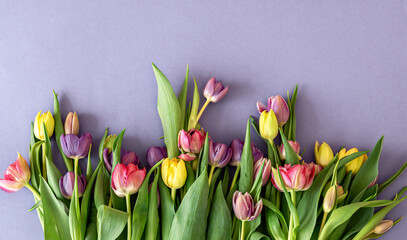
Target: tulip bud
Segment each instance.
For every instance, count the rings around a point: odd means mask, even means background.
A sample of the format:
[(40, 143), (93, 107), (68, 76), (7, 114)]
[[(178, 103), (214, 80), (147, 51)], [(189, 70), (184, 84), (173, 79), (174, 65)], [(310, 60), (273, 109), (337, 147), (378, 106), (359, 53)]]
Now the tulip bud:
[(85, 133), (80, 137), (77, 136), (72, 134), (65, 135), (61, 135), (60, 140), (62, 149), (64, 153), (68, 158), (72, 158), (72, 159), (76, 158), (80, 159), (85, 157), (88, 155), (90, 146), (92, 143), (92, 138), (90, 134), (89, 133)]
[(173, 189), (178, 189), (182, 187), (185, 183), (187, 177), (187, 173), (185, 163), (183, 160), (175, 158), (170, 159), (166, 158), (163, 162), (161, 166), (162, 166), (162, 178), (164, 183), (169, 187)]
[(314, 179), (315, 173), (315, 168), (307, 164), (301, 165), (303, 164), (298, 164), (291, 166), (291, 164), (285, 164), (284, 166), (280, 166), (279, 169), (283, 182), (282, 184), (280, 180), (277, 169), (272, 168), (272, 176), (271, 180), (276, 189), (283, 192), (283, 183), (288, 192), (289, 191), (304, 191), (308, 189), (312, 184)]
[(258, 201), (255, 206), (253, 199), (250, 194), (246, 192), (244, 195), (241, 192), (237, 191), (233, 194), (233, 201), (232, 199), (233, 208), (235, 215), (239, 220), (246, 221), (251, 221), (256, 219), (260, 214), (262, 210), (263, 206), (262, 200)]
[(337, 197), (337, 189), (336, 185), (332, 185), (328, 190), (324, 198), (323, 203), (323, 210), (325, 213), (329, 213), (333, 208), (335, 204)]
[[(243, 149), (244, 141), (243, 141), (239, 139), (234, 139), (236, 140), (233, 140), (229, 147), (232, 149), (232, 155), (231, 159), (229, 163), (230, 166), (234, 166), (236, 167), (240, 165), (241, 161), (241, 156)], [(251, 149), (253, 158), (253, 162), (257, 162), (259, 160), (264, 156), (260, 149), (255, 146), (255, 144), (251, 143)]]
[(215, 80), (215, 79), (213, 76), (207, 83), (204, 89), (203, 94), (207, 100), (208, 101), (215, 103), (219, 101), (225, 96), (228, 91), (228, 86), (224, 87), (222, 83)]
[(135, 165), (131, 163), (127, 165), (127, 166), (119, 162), (114, 169), (112, 175), (111, 186), (113, 190), (118, 197), (124, 197), (127, 195), (131, 195), (137, 192), (141, 186), (143, 182), (146, 175), (146, 168), (140, 169)]
[(373, 229), (373, 233), (378, 235), (382, 235), (383, 234), (392, 228), (393, 224), (393, 221), (391, 220), (383, 220)]
[(277, 136), (278, 132), (278, 124), (276, 116), (272, 110), (268, 111), (263, 111), (260, 116), (259, 121), (259, 125), (260, 135), (271, 142)]
[(117, 137), (116, 135), (109, 135), (105, 140), (103, 145), (103, 149), (104, 149), (108, 148), (108, 152), (109, 154), (111, 153), (113, 148), (113, 144)]
[(272, 110), (275, 114), (277, 118), (278, 124), (280, 127), (284, 125), (288, 120), (289, 116), (289, 109), (287, 104), (283, 98), (279, 95), (275, 96), (273, 96), (269, 98), (268, 97), (268, 102), (267, 107), (263, 104), (259, 102), (257, 103), (257, 107), (260, 114), (265, 110), (269, 111)]
[(146, 155), (147, 163), (148, 163), (150, 167), (152, 167), (158, 162), (165, 158), (167, 158), (167, 152), (166, 147), (159, 147), (153, 146), (148, 149)]
[(79, 120), (77, 115), (76, 112), (72, 113), (73, 112), (69, 112), (66, 118), (64, 127), (65, 131), (65, 134), (71, 134), (78, 135), (79, 131)]
[[(289, 144), (294, 151), (298, 156), (299, 160), (303, 159), (302, 158), (299, 154), (300, 150), (300, 144), (297, 142), (296, 141), (292, 141), (288, 140)], [(279, 155), (281, 160), (285, 160), (286, 158), (286, 156), (284, 146), (282, 143), (279, 147), (278, 145)]]
[[(346, 167), (346, 171), (348, 172), (352, 172), (352, 175), (355, 176), (358, 172), (363, 164), (366, 160), (367, 159), (367, 155), (365, 154), (349, 162), (345, 165)], [(344, 148), (340, 150), (340, 151), (338, 154), (338, 158), (339, 160), (345, 157), (354, 153), (358, 152), (358, 149), (356, 148), (349, 149), (348, 151)]]
[(327, 143), (323, 142), (320, 146), (317, 140), (315, 144), (314, 152), (316, 163), (320, 165), (324, 168), (330, 163), (333, 158), (334, 157), (333, 152), (329, 145)]
[(262, 186), (265, 186), (270, 178), (271, 170), (271, 162), (270, 160), (266, 158), (263, 158), (254, 163), (254, 180), (256, 179), (263, 164), (264, 162), (264, 165), (262, 173)]
[(232, 149), (230, 148), (225, 144), (219, 143), (214, 143), (211, 139), (209, 142), (209, 165), (217, 167), (222, 168), (226, 166), (229, 162), (232, 156)]
[(25, 159), (18, 153), (18, 156), (16, 161), (10, 165), (9, 166), (4, 174), (4, 179), (0, 179), (0, 189), (10, 193), (13, 192), (17, 191), (24, 187), (27, 183), (28, 185), (31, 175), (30, 169)]
[(43, 113), (42, 115), (40, 110), (34, 120), (34, 134), (36, 138), (40, 140), (44, 140), (45, 139), (44, 130), (44, 123), (48, 136), (49, 137), (51, 137), (53, 135), (54, 129), (55, 124), (54, 119), (50, 111)]
[[(73, 172), (67, 172), (65, 175), (60, 178), (59, 182), (59, 186), (62, 196), (67, 199), (71, 199), (74, 190), (75, 178), (75, 173)], [(83, 175), (79, 176), (78, 177), (77, 185), (78, 189), (78, 197), (82, 196), (86, 187), (86, 177)]]

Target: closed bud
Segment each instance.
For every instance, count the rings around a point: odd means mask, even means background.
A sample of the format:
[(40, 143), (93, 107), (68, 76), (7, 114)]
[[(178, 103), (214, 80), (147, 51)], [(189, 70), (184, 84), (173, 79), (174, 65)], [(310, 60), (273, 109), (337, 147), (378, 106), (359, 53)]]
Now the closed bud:
[(42, 115), (40, 110), (35, 118), (34, 125), (34, 134), (36, 138), (40, 140), (45, 140), (44, 127), (45, 124), (45, 129), (47, 132), (48, 137), (52, 136), (54, 131), (55, 123), (54, 119), (50, 111), (43, 113)]
[(320, 165), (324, 168), (330, 163), (334, 156), (331, 148), (328, 144), (324, 142), (320, 145), (319, 145), (318, 141), (316, 141), (314, 150), (315, 158), (316, 163)]
[(259, 121), (259, 127), (260, 135), (271, 142), (277, 136), (278, 132), (278, 127), (279, 127), (275, 113), (271, 110), (269, 112), (267, 111), (263, 111), (260, 116)]
[(335, 204), (337, 197), (337, 187), (336, 185), (332, 185), (328, 190), (324, 198), (323, 203), (323, 210), (326, 214), (327, 213), (331, 212)]
[(380, 235), (383, 234), (389, 230), (390, 230), (393, 225), (393, 221), (391, 220), (383, 220), (373, 229), (373, 233), (376, 234)]
[(219, 101), (225, 96), (228, 91), (228, 86), (224, 87), (222, 83), (215, 80), (215, 78), (214, 77), (209, 80), (208, 81), (203, 91), (203, 94), (208, 101), (215, 103)]
[(77, 115), (76, 112), (72, 113), (73, 112), (69, 112), (66, 118), (64, 127), (65, 133), (66, 134), (71, 134), (78, 135), (79, 131), (79, 120)]
[[(348, 172), (352, 172), (352, 175), (355, 176), (358, 172), (366, 160), (367, 159), (367, 155), (365, 154), (349, 162), (345, 165), (346, 167), (346, 171)], [(344, 148), (340, 150), (340, 151), (338, 154), (338, 158), (339, 160), (347, 156), (352, 154), (358, 152), (358, 149), (356, 148), (352, 148), (348, 150), (347, 150)]]

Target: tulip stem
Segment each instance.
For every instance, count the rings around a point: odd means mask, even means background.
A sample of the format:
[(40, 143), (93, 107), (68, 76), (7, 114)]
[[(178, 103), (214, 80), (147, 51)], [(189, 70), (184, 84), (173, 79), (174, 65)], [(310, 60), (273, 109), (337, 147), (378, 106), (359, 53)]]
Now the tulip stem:
[(319, 237), (319, 236), (321, 233), (324, 226), (326, 222), (328, 213), (324, 212), (324, 213), (320, 229), (318, 237)]
[(210, 98), (209, 100), (208, 98), (200, 110), (197, 116), (196, 122), (197, 124), (204, 111), (210, 102)]
[(231, 192), (233, 188), (236, 183), (237, 179), (238, 178), (241, 166), (239, 165), (238, 165), (235, 172), (231, 185), (229, 192)]
[(76, 157), (74, 159), (74, 172), (75, 178), (74, 187), (74, 191), (75, 198), (74, 200), (75, 202), (76, 214), (79, 222), (80, 218), (79, 200), (78, 187), (78, 177), (79, 159), (80, 158)]
[(173, 201), (174, 202), (175, 202), (176, 194), (176, 190), (177, 189), (173, 188), (171, 190), (171, 197)]
[(41, 199), (41, 197), (37, 190), (32, 187), (29, 183), (26, 183), (25, 186), (26, 187), (30, 190), (37, 199), (37, 201), (40, 201)]
[[(294, 235), (293, 230), (294, 221), (294, 217), (292, 213), (290, 213), (289, 231), (288, 239), (292, 239)], [(291, 195), (291, 199), (295, 208), (296, 205), (296, 192), (292, 191), (290, 191)]]
[(245, 222), (247, 221), (242, 221), (241, 238), (240, 236), (240, 238), (241, 240), (245, 240), (245, 235), (244, 237), (245, 229)]
[(131, 214), (131, 207), (130, 198), (130, 194), (127, 194), (126, 197), (126, 202), (127, 212), (129, 216), (128, 215), (127, 233), (128, 231), (127, 235), (127, 239), (130, 240), (131, 240), (132, 229), (131, 222), (132, 217)]
[(208, 181), (210, 186), (212, 178), (215, 168), (216, 167), (212, 165), (210, 171)]
[(42, 145), (42, 170), (44, 179), (47, 180), (46, 162), (46, 147), (44, 142)]

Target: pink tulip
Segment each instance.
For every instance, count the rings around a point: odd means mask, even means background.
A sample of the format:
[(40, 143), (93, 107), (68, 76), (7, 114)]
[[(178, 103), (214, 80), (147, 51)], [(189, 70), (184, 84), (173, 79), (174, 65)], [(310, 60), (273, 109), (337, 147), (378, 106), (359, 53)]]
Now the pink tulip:
[(261, 158), (261, 159), (254, 163), (254, 180), (256, 179), (263, 164), (264, 162), (264, 165), (262, 173), (262, 186), (265, 186), (270, 178), (271, 170), (271, 162), (269, 159), (265, 158)]
[[(303, 159), (301, 158), (303, 157), (299, 156), (300, 148), (300, 146), (299, 142), (293, 141), (288, 140), (288, 142), (291, 147), (298, 156), (299, 160)], [(285, 149), (283, 144), (280, 145), (282, 146), (278, 146), (279, 153), (280, 159), (285, 160), (286, 158)]]
[(244, 221), (251, 221), (256, 219), (260, 214), (262, 210), (263, 206), (262, 200), (261, 200), (254, 205), (253, 199), (252, 198), (250, 194), (246, 192), (244, 195), (241, 192), (237, 191), (233, 194), (233, 201), (232, 199), (233, 209), (235, 214), (238, 219)]
[(117, 164), (113, 171), (112, 176), (111, 186), (116, 195), (120, 197), (124, 197), (127, 195), (132, 195), (138, 191), (145, 177), (146, 173), (146, 168), (140, 169), (135, 164), (131, 163), (127, 165), (121, 163)]
[(308, 168), (312, 170), (312, 168), (315, 168), (315, 176), (317, 176), (323, 169), (323, 167), (319, 165), (312, 162), (310, 163), (303, 162), (302, 164), (307, 166)]
[[(297, 164), (293, 166), (290, 164), (285, 164), (284, 167), (282, 166), (279, 167), (284, 186), (286, 187), (287, 191), (304, 191), (308, 189), (312, 185), (315, 174), (315, 168), (307, 165)], [(273, 184), (279, 191), (283, 191), (282, 184), (279, 177), (277, 169), (272, 168), (272, 175), (271, 180)]]
[(9, 166), (4, 174), (4, 179), (0, 179), (0, 189), (1, 189), (7, 192), (15, 192), (19, 190), (30, 183), (29, 182), (31, 176), (30, 169), (25, 159), (18, 153), (18, 156), (16, 161), (10, 165)]
[(196, 155), (194, 155), (200, 153), (201, 150), (205, 140), (205, 131), (203, 130), (190, 129), (189, 131), (181, 130), (178, 135), (178, 146), (180, 150), (184, 153), (189, 155), (190, 156), (194, 158), (190, 160), (195, 159)]
[(288, 120), (289, 116), (289, 109), (287, 104), (283, 98), (279, 95), (268, 98), (268, 101), (267, 106), (261, 102), (257, 102), (257, 108), (260, 114), (264, 111), (266, 110), (268, 112), (272, 109), (277, 118), (278, 123), (280, 127), (284, 125)]
[(204, 89), (203, 94), (208, 101), (215, 103), (219, 101), (225, 96), (228, 91), (228, 86), (224, 87), (222, 83), (215, 80), (215, 79), (213, 76), (207, 83)]

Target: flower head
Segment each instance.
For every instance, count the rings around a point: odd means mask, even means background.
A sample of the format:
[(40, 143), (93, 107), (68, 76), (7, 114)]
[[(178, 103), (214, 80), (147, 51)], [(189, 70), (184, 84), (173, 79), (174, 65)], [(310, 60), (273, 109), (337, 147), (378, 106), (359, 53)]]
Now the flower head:
[(161, 167), (162, 171), (162, 178), (164, 183), (169, 187), (173, 189), (178, 189), (182, 187), (185, 183), (187, 177), (187, 173), (185, 163), (183, 160), (175, 158), (170, 159), (166, 158), (163, 162)]
[(268, 97), (268, 102), (267, 106), (260, 102), (257, 103), (257, 107), (260, 114), (264, 111), (266, 110), (268, 112), (272, 109), (277, 118), (278, 124), (280, 127), (284, 125), (288, 120), (289, 116), (289, 109), (287, 104), (284, 99), (279, 95), (276, 96), (273, 96), (269, 98)]
[(124, 197), (127, 195), (131, 195), (137, 192), (141, 186), (143, 182), (146, 175), (146, 168), (139, 169), (135, 164), (131, 163), (127, 165), (120, 163), (116, 165), (113, 171), (112, 176), (111, 186), (116, 195), (120, 197)]
[(167, 152), (166, 147), (161, 147), (153, 146), (148, 149), (146, 155), (147, 162), (150, 167), (152, 167), (158, 162), (165, 158), (167, 158)]
[(78, 135), (79, 131), (79, 120), (77, 115), (76, 112), (72, 113), (73, 112), (69, 112), (66, 118), (64, 127), (65, 131), (65, 134), (71, 134)]
[(230, 148), (225, 144), (219, 143), (214, 143), (211, 139), (209, 142), (209, 165), (217, 167), (222, 168), (226, 166), (229, 162), (232, 156), (232, 149)]
[[(239, 166), (241, 162), (241, 157), (243, 149), (244, 141), (243, 141), (239, 139), (234, 139), (236, 140), (233, 140), (229, 147), (232, 149), (232, 155), (231, 159), (229, 163), (230, 166)], [(256, 147), (254, 143), (251, 143), (251, 149), (254, 163), (255, 162), (256, 162), (264, 156), (260, 149)]]
[[(139, 163), (139, 158), (137, 154), (131, 151), (126, 151), (122, 149), (121, 150), (120, 162), (126, 165), (126, 166), (131, 163), (138, 165)], [(113, 159), (113, 154), (111, 153), (109, 153), (109, 149), (107, 148), (105, 148), (103, 152), (103, 157), (106, 168), (110, 173), (112, 169)]]
[(272, 168), (272, 176), (271, 180), (273, 184), (279, 191), (283, 191), (282, 183), (286, 187), (287, 191), (304, 191), (308, 189), (312, 184), (314, 179), (315, 173), (315, 167), (311, 167), (307, 165), (297, 164), (292, 166), (291, 164), (285, 164), (284, 167), (280, 166), (279, 168), (283, 182), (281, 183), (278, 173), (277, 169)]
[[(59, 183), (60, 190), (63, 197), (67, 199), (71, 199), (74, 190), (75, 178), (75, 173), (73, 172), (67, 172), (65, 175), (60, 178)], [(83, 174), (79, 177), (78, 175), (78, 197), (81, 197), (86, 187), (86, 178)]]
[(275, 113), (271, 110), (269, 111), (263, 111), (260, 116), (259, 121), (259, 127), (260, 135), (264, 138), (270, 141), (274, 141), (272, 140), (277, 136), (278, 132), (278, 122)]
[(260, 171), (263, 164), (264, 162), (264, 165), (262, 173), (262, 186), (265, 186), (270, 178), (271, 170), (271, 162), (269, 159), (265, 158), (261, 158), (261, 159), (254, 163), (254, 179), (256, 179)]
[(315, 145), (314, 152), (316, 163), (320, 165), (325, 168), (330, 163), (334, 156), (331, 148), (328, 144), (324, 142), (323, 142), (320, 146), (318, 141), (316, 141)]
[(215, 79), (213, 76), (207, 83), (204, 89), (203, 94), (207, 100), (211, 101), (211, 102), (215, 103), (219, 101), (225, 96), (228, 91), (228, 86), (224, 87), (222, 83), (215, 80)]
[[(347, 173), (348, 172), (352, 172), (352, 175), (355, 176), (358, 172), (364, 163), (367, 159), (367, 155), (365, 154), (349, 162), (345, 165)], [(349, 149), (347, 152), (345, 148), (342, 148), (338, 154), (338, 158), (339, 160), (347, 156), (352, 154), (358, 152), (358, 149), (356, 148)]]
[(40, 110), (34, 120), (34, 134), (37, 139), (43, 140), (45, 139), (44, 128), (44, 124), (49, 138), (50, 137), (53, 135), (55, 123), (54, 119), (50, 111), (43, 113), (42, 115)]
[[(300, 146), (299, 142), (293, 141), (288, 140), (288, 142), (291, 147), (298, 156), (299, 160), (303, 159), (302, 158), (299, 154), (300, 150)], [(282, 145), (278, 146), (279, 153), (280, 159), (284, 160), (286, 159), (286, 155), (285, 151), (284, 144), (280, 144)]]
[(62, 149), (64, 153), (68, 158), (72, 158), (72, 159), (76, 158), (80, 159), (85, 157), (88, 155), (90, 146), (92, 143), (92, 138), (90, 134), (86, 133), (79, 137), (73, 134), (61, 135), (60, 140)]
[(188, 131), (186, 131), (182, 129), (179, 133), (178, 136), (178, 145), (179, 149), (184, 153), (179, 157), (186, 161), (190, 161), (196, 158), (196, 154), (198, 154), (201, 150), (204, 144), (205, 138), (205, 131), (201, 130), (191, 129)]
[(16, 161), (10, 165), (9, 166), (4, 174), (4, 179), (0, 179), (0, 189), (1, 189), (7, 192), (14, 192), (19, 190), (29, 183), (29, 182), (31, 175), (30, 169), (25, 159), (18, 153), (18, 156)]
[(262, 210), (263, 206), (262, 200), (259, 200), (254, 206), (254, 202), (253, 199), (250, 194), (246, 192), (244, 195), (241, 192), (237, 191), (233, 194), (233, 201), (232, 199), (233, 208), (235, 215), (239, 220), (246, 221), (251, 221), (256, 219), (260, 214)]

